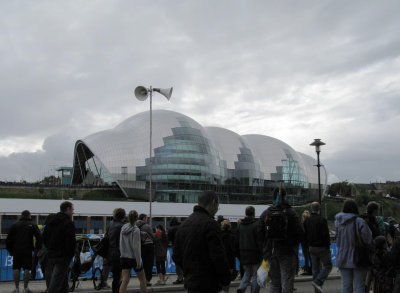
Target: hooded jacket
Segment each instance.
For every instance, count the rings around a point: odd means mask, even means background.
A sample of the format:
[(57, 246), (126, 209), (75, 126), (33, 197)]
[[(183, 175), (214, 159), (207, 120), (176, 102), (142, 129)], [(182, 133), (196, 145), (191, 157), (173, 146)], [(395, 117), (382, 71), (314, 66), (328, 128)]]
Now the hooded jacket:
[(337, 237), (336, 241), (337, 245), (336, 264), (338, 268), (357, 268), (354, 262), (355, 240), (354, 221), (356, 221), (357, 236), (360, 242), (367, 246), (372, 246), (372, 234), (370, 229), (365, 221), (357, 215), (352, 213), (347, 213), (339, 212), (335, 217), (335, 225), (337, 232)]
[(210, 293), (219, 292), (223, 286), (229, 285), (231, 280), (231, 275), (221, 238), (221, 230), (217, 223), (202, 206), (194, 206), (193, 212), (180, 226), (176, 234), (172, 257), (175, 263), (182, 267), (184, 274), (185, 288), (196, 291)]
[(258, 232), (258, 224), (257, 220), (253, 217), (245, 217), (241, 222), (239, 226), (238, 225), (237, 235), (239, 251), (240, 258), (240, 262), (245, 265), (255, 264), (259, 264), (261, 261), (261, 253), (262, 249), (260, 245), (260, 235)]
[(36, 249), (41, 249), (42, 238), (38, 228), (30, 219), (21, 218), (20, 220), (12, 225), (6, 239), (6, 247), (10, 254), (11, 255), (21, 254), (25, 255), (27, 254), (31, 254), (34, 248), (33, 241), (33, 237), (37, 238), (36, 239)]
[(142, 244), (147, 245), (154, 244), (154, 239), (153, 232), (150, 226), (150, 225), (145, 222), (141, 221), (143, 220), (139, 220), (136, 222), (136, 226), (143, 232), (147, 233), (149, 237), (144, 238), (146, 239), (144, 243)]
[(136, 225), (132, 226), (129, 222), (122, 227), (120, 235), (120, 248), (121, 258), (126, 258), (135, 259), (138, 265), (140, 267), (142, 262), (141, 259), (141, 245), (140, 230)]
[(73, 222), (70, 216), (64, 213), (60, 212), (59, 213), (50, 215), (46, 218), (45, 227), (43, 235), (43, 240), (45, 245), (48, 250), (48, 258), (63, 258), (72, 259), (75, 253), (76, 246), (75, 231), (75, 227)]

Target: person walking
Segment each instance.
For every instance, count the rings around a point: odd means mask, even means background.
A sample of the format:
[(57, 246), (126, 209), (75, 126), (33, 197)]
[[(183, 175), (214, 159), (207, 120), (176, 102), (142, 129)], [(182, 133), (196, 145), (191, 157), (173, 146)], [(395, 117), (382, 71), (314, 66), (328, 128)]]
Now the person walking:
[[(231, 224), (229, 220), (226, 219), (221, 222), (221, 237), (224, 249), (225, 249), (226, 254), (231, 274), (231, 280), (235, 279), (237, 275), (236, 264), (235, 258), (237, 254), (237, 251), (235, 245), (237, 241), (235, 235), (232, 233), (231, 228)], [(229, 292), (229, 289), (225, 292)]]
[(64, 201), (60, 206), (60, 213), (49, 215), (45, 222), (45, 229), (43, 233), (43, 237), (44, 243), (47, 249), (47, 254), (49, 266), (49, 282), (48, 293), (64, 293), (69, 292), (68, 286), (67, 273), (70, 263), (75, 253), (76, 248), (75, 227), (71, 217), (74, 213), (74, 205), (68, 201)]
[(244, 269), (244, 275), (240, 283), (237, 293), (244, 293), (247, 287), (251, 282), (251, 293), (257, 293), (260, 291), (260, 287), (257, 283), (257, 271), (260, 265), (262, 259), (261, 252), (261, 240), (260, 235), (258, 232), (258, 223), (255, 218), (255, 208), (252, 206), (248, 206), (245, 211), (246, 217), (242, 220), (240, 225), (237, 231), (237, 235), (240, 259), (243, 265)]
[(146, 293), (146, 279), (145, 274), (143, 268), (143, 264), (141, 256), (141, 240), (140, 229), (136, 225), (138, 218), (138, 214), (135, 210), (131, 210), (128, 215), (128, 220), (129, 222), (122, 227), (120, 235), (120, 252), (121, 256), (120, 258), (122, 270), (122, 280), (120, 288), (118, 293), (126, 293), (128, 284), (130, 279), (130, 275), (131, 269), (134, 269), (138, 278), (140, 282), (140, 293)]
[[(14, 293), (19, 293), (20, 272), (22, 267), (24, 273), (23, 276), (24, 288), (22, 292), (27, 293), (32, 292), (28, 287), (29, 281), (31, 276), (32, 262), (32, 254), (33, 250), (37, 251), (41, 248), (42, 238), (38, 227), (32, 222), (30, 213), (28, 210), (24, 210), (21, 214), (21, 219), (12, 225), (6, 239), (6, 248), (11, 256), (13, 256), (13, 277), (15, 286)], [(36, 238), (36, 244), (34, 247), (34, 238)]]
[[(354, 293), (364, 293), (366, 277), (369, 267), (357, 265), (355, 259), (355, 253), (358, 253), (356, 243), (361, 243), (365, 246), (372, 247), (372, 234), (367, 224), (363, 219), (359, 217), (359, 213), (357, 205), (355, 201), (351, 199), (347, 199), (344, 203), (342, 212), (338, 213), (335, 217), (335, 225), (337, 232), (337, 240), (336, 238), (337, 247), (336, 264), (340, 271), (342, 279), (342, 293), (353, 293), (353, 282), (354, 284)], [(368, 258), (367, 254), (364, 258)]]
[(227, 259), (222, 242), (220, 228), (214, 218), (219, 206), (218, 198), (214, 191), (204, 191), (198, 198), (198, 204), (194, 207), (193, 212), (181, 225), (177, 232), (173, 252), (173, 261), (183, 268), (185, 287), (189, 293), (217, 293), (222, 289), (227, 292), (227, 287), (231, 281), (231, 276)]
[(108, 265), (110, 265), (113, 278), (112, 285), (112, 292), (117, 293), (119, 292), (121, 277), (121, 272), (122, 270), (120, 258), (121, 257), (120, 248), (120, 238), (121, 230), (124, 224), (124, 220), (126, 213), (123, 208), (117, 208), (113, 210), (113, 219), (110, 224), (107, 230), (105, 235), (109, 240), (109, 246), (108, 250), (107, 259)]
[(142, 242), (141, 251), (143, 263), (144, 270), (146, 277), (147, 282), (147, 286), (151, 286), (151, 281), (153, 273), (154, 259), (154, 237), (153, 232), (150, 226), (147, 222), (148, 218), (146, 214), (140, 214), (138, 220), (136, 224), (141, 232)]
[(305, 241), (308, 245), (312, 263), (312, 271), (313, 279), (312, 284), (314, 287), (316, 292), (320, 293), (324, 291), (322, 288), (324, 283), (332, 269), (332, 264), (330, 246), (330, 238), (327, 220), (320, 215), (320, 204), (314, 201), (311, 205), (311, 216), (304, 221)]
[(156, 266), (157, 272), (159, 279), (156, 283), (156, 285), (165, 285), (168, 278), (167, 276), (166, 278), (166, 270), (165, 265), (167, 256), (168, 240), (163, 226), (161, 225), (157, 225), (156, 230), (154, 234), (155, 248)]
[(286, 190), (281, 187), (274, 190), (273, 196), (274, 204), (262, 213), (259, 220), (260, 234), (264, 240), (262, 256), (264, 260), (268, 260), (270, 265), (270, 276), (271, 280), (270, 289), (270, 293), (292, 293), (294, 289), (294, 280), (296, 272), (296, 267), (299, 243), (304, 239), (304, 232), (299, 219), (296, 213), (286, 200)]
[[(171, 244), (172, 248), (174, 246), (176, 233), (181, 224), (176, 217), (172, 217), (170, 223), (170, 227), (167, 234), (168, 240)], [(181, 267), (177, 264), (175, 264), (176, 270), (177, 278), (178, 279), (173, 282), (174, 285), (181, 284), (184, 282), (183, 277), (183, 271)]]
[[(379, 209), (379, 205), (376, 202), (372, 201), (368, 203), (366, 213), (361, 216), (365, 221), (370, 229), (372, 234), (372, 240), (381, 235), (382, 235), (380, 229), (379, 224), (377, 218)], [(369, 293), (372, 281), (375, 279), (372, 268), (367, 272), (365, 287), (365, 293)]]
[[(301, 242), (302, 249), (304, 257), (305, 265), (304, 263), (303, 271), (302, 275), (312, 275), (312, 269), (311, 256), (309, 250), (309, 246), (306, 240), (305, 240)], [(304, 223), (306, 219), (310, 217), (310, 213), (308, 210), (306, 210), (302, 212), (301, 223), (304, 231)]]

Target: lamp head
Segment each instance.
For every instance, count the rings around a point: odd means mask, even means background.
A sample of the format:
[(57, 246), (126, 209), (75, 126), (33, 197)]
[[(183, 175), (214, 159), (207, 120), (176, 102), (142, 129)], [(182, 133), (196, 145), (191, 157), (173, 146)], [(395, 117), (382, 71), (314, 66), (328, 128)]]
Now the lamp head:
[(325, 145), (325, 143), (320, 140), (322, 139), (314, 139), (314, 142), (313, 142), (309, 145), (314, 146), (315, 146), (316, 150), (316, 152), (320, 152), (320, 146)]

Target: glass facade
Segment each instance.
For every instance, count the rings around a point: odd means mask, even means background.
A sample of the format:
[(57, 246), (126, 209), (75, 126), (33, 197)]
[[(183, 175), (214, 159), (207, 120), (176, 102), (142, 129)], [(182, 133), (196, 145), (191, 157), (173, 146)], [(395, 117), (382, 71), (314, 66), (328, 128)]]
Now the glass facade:
[[(298, 153), (285, 143), (274, 138), (261, 135), (240, 135), (224, 128), (214, 127), (203, 127), (191, 118), (179, 113), (163, 110), (154, 110), (153, 115), (153, 147), (150, 155), (149, 144), (149, 112), (140, 113), (126, 120), (112, 129), (96, 133), (78, 141), (75, 146), (73, 177), (72, 184), (100, 186), (105, 185), (118, 185), (126, 196), (138, 200), (149, 200), (149, 183), (150, 157), (152, 164), (152, 187), (154, 200), (164, 202), (197, 202), (197, 197), (203, 190), (211, 189), (216, 191), (222, 202), (235, 203), (262, 203), (271, 201), (273, 190), (283, 181), (293, 203), (300, 204), (317, 199), (317, 188), (315, 160), (307, 155)], [(326, 175), (323, 169), (321, 183), (326, 186)]]

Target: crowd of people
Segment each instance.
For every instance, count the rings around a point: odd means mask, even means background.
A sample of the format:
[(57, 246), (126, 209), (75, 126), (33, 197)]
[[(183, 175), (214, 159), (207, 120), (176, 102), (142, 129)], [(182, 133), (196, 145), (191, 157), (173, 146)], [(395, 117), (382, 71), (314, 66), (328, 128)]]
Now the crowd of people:
[[(284, 188), (274, 190), (274, 202), (256, 219), (254, 206), (248, 206), (244, 212), (245, 217), (239, 220), (237, 226), (233, 230), (230, 221), (220, 216), (214, 219), (219, 207), (218, 196), (212, 191), (205, 191), (200, 195), (191, 215), (182, 223), (176, 218), (171, 219), (168, 233), (163, 225), (159, 225), (154, 229), (149, 225), (147, 216), (134, 210), (127, 212), (122, 208), (116, 208), (113, 212), (113, 219), (109, 225), (102, 241), (107, 247), (103, 263), (102, 287), (107, 287), (107, 276), (112, 273), (112, 292), (126, 293), (132, 268), (135, 272), (140, 283), (140, 291), (145, 293), (152, 284), (154, 262), (157, 270), (158, 279), (155, 285), (165, 285), (167, 280), (166, 269), (167, 247), (172, 245), (172, 257), (176, 266), (177, 279), (172, 283), (183, 284), (189, 293), (214, 293), (222, 291), (229, 292), (231, 282), (237, 278), (239, 273), (236, 269), (236, 258), (239, 258), (241, 282), (235, 292), (242, 293), (250, 286), (252, 293), (260, 292), (257, 274), (263, 259), (269, 264), (269, 293), (291, 293), (295, 290), (294, 280), (299, 268), (298, 250), (301, 244), (305, 260), (304, 273), (312, 275), (311, 289), (318, 293), (323, 292), (324, 284), (332, 270), (331, 241), (327, 220), (320, 215), (320, 204), (314, 201), (310, 206), (310, 211), (305, 211), (300, 218), (286, 200), (286, 192)], [(400, 242), (399, 231), (392, 221), (388, 227), (378, 215), (379, 207), (375, 202), (369, 202), (366, 214), (360, 215), (355, 200), (349, 199), (344, 202), (343, 209), (335, 218), (337, 252), (336, 263), (341, 275), (342, 293), (357, 292), (400, 293)], [(32, 250), (36, 251), (45, 277), (48, 293), (68, 293), (67, 270), (76, 251), (75, 227), (72, 218), (75, 206), (66, 200), (60, 206), (60, 212), (48, 216), (41, 231), (31, 220), (30, 211), (23, 211), (20, 220), (11, 227), (6, 243), (8, 251), (13, 257), (15, 292), (19, 293), (20, 271), (23, 268), (24, 293), (32, 292), (28, 287), (32, 262)]]

